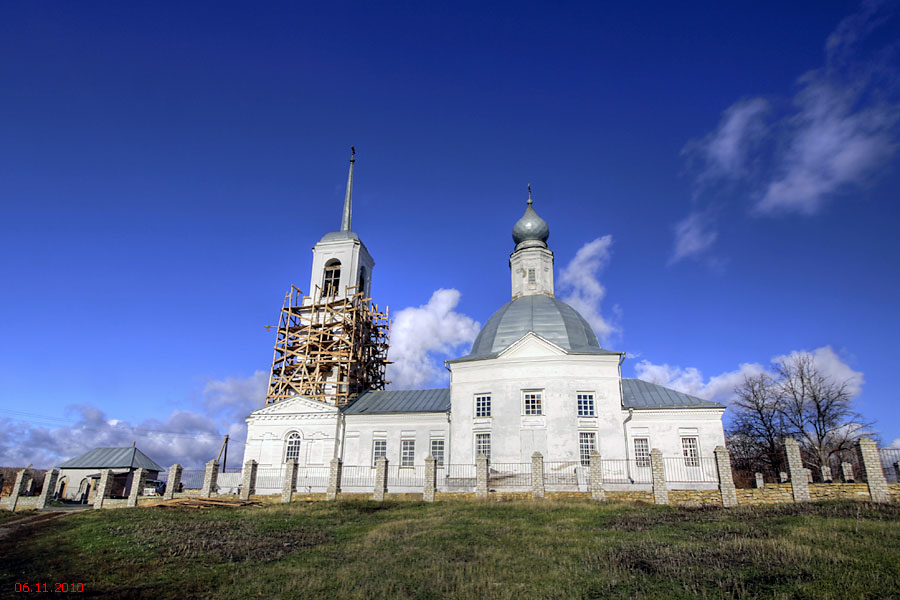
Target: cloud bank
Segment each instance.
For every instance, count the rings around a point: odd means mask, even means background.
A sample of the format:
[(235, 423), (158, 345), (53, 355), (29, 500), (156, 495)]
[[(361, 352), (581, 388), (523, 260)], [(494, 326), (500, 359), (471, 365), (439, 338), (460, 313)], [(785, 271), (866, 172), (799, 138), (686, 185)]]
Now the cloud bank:
[(612, 319), (601, 314), (601, 304), (606, 294), (606, 289), (599, 279), (599, 273), (609, 264), (613, 240), (611, 235), (605, 235), (583, 245), (572, 259), (560, 273), (559, 286), (562, 292), (560, 299), (575, 308), (589, 323), (603, 344), (621, 330)]
[[(743, 363), (736, 369), (705, 379), (700, 370), (693, 367), (686, 368), (664, 364), (655, 364), (645, 360), (634, 365), (637, 378), (702, 398), (729, 405), (734, 397), (734, 389), (742, 383), (745, 377), (766, 373), (773, 374), (771, 369), (758, 363)], [(808, 355), (822, 374), (838, 381), (847, 381), (852, 397), (860, 395), (864, 381), (863, 373), (852, 369), (829, 345), (812, 350), (796, 350), (784, 355), (775, 356), (771, 360), (772, 364), (780, 363), (799, 355)]]

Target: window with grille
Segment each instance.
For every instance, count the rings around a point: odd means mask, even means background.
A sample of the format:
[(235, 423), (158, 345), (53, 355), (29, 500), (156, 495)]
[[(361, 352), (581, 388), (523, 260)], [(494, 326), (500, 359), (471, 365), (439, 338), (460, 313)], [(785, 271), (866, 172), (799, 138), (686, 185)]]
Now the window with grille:
[(699, 459), (698, 442), (696, 437), (682, 437), (682, 442), (684, 461), (685, 467), (698, 467), (700, 463)]
[(586, 467), (590, 465), (590, 459), (591, 453), (595, 451), (596, 447), (596, 433), (592, 432), (579, 432), (579, 445), (581, 465)]
[(338, 291), (341, 271), (341, 265), (340, 261), (332, 260), (325, 267), (323, 286), (323, 297), (333, 297), (338, 295)]
[(285, 455), (285, 461), (294, 460), (299, 462), (301, 438), (297, 432), (293, 432), (288, 436)]
[(480, 433), (475, 436), (475, 451), (476, 456), (483, 454), (489, 459), (491, 455), (491, 437), (490, 433)]
[(431, 454), (436, 460), (436, 466), (440, 467), (444, 465), (444, 459), (445, 439), (431, 439)]
[(524, 411), (525, 415), (542, 415), (542, 408), (541, 404), (542, 396), (541, 392), (524, 392)]
[(634, 454), (637, 467), (649, 467), (650, 463), (649, 440), (646, 438), (634, 438)]
[(491, 395), (480, 395), (475, 397), (475, 417), (491, 417)]
[(415, 447), (415, 440), (401, 440), (401, 458), (400, 467), (413, 467), (414, 463)]
[(373, 443), (373, 456), (372, 458), (373, 466), (375, 466), (377, 458), (386, 456), (386, 447), (387, 443), (385, 439), (376, 439)]
[(529, 269), (528, 270), (528, 283), (531, 284), (535, 284), (536, 282), (536, 274), (535, 269), (531, 268)]
[(595, 416), (594, 405), (594, 395), (591, 393), (578, 393), (577, 396), (578, 412), (578, 416), (589, 417)]

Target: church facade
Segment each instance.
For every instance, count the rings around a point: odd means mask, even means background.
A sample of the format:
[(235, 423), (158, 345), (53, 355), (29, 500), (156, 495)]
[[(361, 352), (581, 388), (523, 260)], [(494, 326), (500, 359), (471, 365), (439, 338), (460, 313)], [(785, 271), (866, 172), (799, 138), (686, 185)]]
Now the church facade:
[[(722, 405), (636, 379), (622, 378), (623, 353), (602, 348), (592, 328), (575, 309), (554, 297), (553, 251), (548, 247), (549, 226), (536, 212), (530, 194), (525, 212), (513, 228), (514, 247), (510, 257), (511, 299), (485, 323), (468, 354), (447, 362), (451, 380), (446, 388), (415, 390), (366, 390), (344, 407), (296, 395), (250, 413), (244, 461), (256, 460), (261, 468), (280, 467), (293, 458), (303, 467), (327, 467), (333, 458), (341, 458), (343, 465), (372, 468), (380, 455), (398, 469), (422, 467), (427, 456), (434, 455), (439, 466), (474, 465), (477, 455), (485, 454), (492, 464), (525, 464), (538, 451), (545, 461), (586, 468), (592, 451), (598, 451), (604, 459), (622, 462), (620, 484), (627, 485), (644, 480), (631, 471), (649, 470), (649, 449), (659, 448), (665, 456), (682, 461), (685, 469), (700, 468), (712, 459), (714, 448), (725, 444), (722, 422)], [(314, 247), (310, 289), (337, 285), (333, 265), (340, 265), (340, 289), (352, 283), (368, 289), (372, 286), (374, 262), (357, 234), (343, 228), (340, 232), (327, 233)]]

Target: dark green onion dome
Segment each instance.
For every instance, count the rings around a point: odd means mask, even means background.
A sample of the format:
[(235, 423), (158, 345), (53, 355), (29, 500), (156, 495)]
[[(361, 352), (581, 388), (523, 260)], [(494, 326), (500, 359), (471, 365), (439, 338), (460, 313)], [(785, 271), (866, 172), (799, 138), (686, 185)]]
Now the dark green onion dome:
[(517, 246), (525, 242), (538, 242), (545, 247), (549, 236), (549, 227), (546, 221), (541, 218), (532, 207), (532, 201), (529, 194), (528, 204), (525, 213), (514, 225), (512, 233), (513, 239)]
[(575, 309), (560, 300), (544, 295), (529, 295), (512, 300), (499, 309), (487, 322), (475, 340), (470, 355), (458, 360), (470, 360), (493, 357), (506, 349), (528, 333), (532, 332), (574, 354), (616, 354), (601, 348), (597, 338), (590, 325)]

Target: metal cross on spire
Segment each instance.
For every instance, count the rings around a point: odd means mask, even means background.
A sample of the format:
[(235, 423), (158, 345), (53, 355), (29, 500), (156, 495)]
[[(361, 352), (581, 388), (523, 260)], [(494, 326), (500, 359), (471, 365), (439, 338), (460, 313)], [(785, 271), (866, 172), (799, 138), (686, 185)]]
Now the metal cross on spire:
[(527, 187), (528, 187), (528, 197), (527, 204), (530, 205), (532, 204), (532, 190), (530, 182)]

